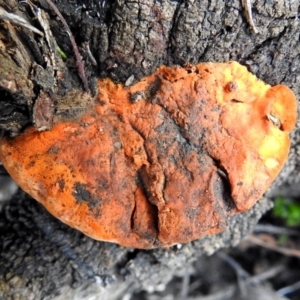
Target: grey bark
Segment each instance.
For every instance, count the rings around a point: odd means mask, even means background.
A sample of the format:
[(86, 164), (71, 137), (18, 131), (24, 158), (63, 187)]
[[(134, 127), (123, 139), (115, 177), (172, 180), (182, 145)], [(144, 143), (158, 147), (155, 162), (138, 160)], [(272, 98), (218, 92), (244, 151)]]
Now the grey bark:
[[(108, 77), (123, 83), (133, 74), (134, 81), (152, 73), (161, 64), (171, 65), (207, 61), (221, 61), (236, 60), (245, 65), (261, 79), (270, 84), (287, 84), (299, 98), (300, 93), (300, 49), (299, 38), (298, 1), (253, 1), (253, 18), (260, 33), (254, 34), (249, 25), (239, 0), (225, 1), (170, 1), (145, 0), (141, 1), (127, 1), (123, 0), (109, 1), (67, 1), (55, 2), (74, 34), (84, 60), (90, 89), (96, 94), (95, 77)], [(123, 248), (114, 244), (94, 241), (50, 216), (38, 203), (20, 191), (9, 201), (1, 205), (0, 218), (1, 241), (0, 246), (0, 299), (88, 299), (94, 296), (98, 299), (119, 299), (126, 294), (147, 290), (155, 290), (168, 282), (204, 254), (211, 254), (221, 248), (235, 246), (254, 226), (263, 213), (271, 207), (270, 197), (283, 193), (287, 195), (299, 195), (299, 144), (300, 140), (299, 125), (292, 135), (292, 147), (290, 157), (284, 169), (265, 198), (261, 199), (251, 211), (233, 217), (225, 232), (190, 243), (166, 249), (147, 251)], [(76, 65), (68, 37), (56, 15), (44, 1), (34, 2), (36, 6), (47, 13), (54, 42), (52, 46), (29, 30), (3, 21), (0, 24), (0, 127), (14, 136), (32, 122), (33, 106), (41, 90), (55, 96), (58, 107), (63, 95), (75, 89), (82, 89), (82, 83), (76, 70)], [(26, 19), (39, 30), (43, 29), (28, 6), (19, 4), (13, 0), (0, 0), (1, 7)], [(57, 44), (68, 57), (65, 61), (55, 53), (55, 59), (51, 62), (51, 51)], [(98, 63), (95, 67), (84, 43), (88, 43), (92, 54)]]

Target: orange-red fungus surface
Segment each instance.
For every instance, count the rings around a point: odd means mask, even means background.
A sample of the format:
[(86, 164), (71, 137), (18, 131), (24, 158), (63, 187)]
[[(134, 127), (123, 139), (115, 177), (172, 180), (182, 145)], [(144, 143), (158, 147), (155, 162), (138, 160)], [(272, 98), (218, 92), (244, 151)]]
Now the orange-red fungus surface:
[(117, 243), (121, 245), (145, 249), (169, 246), (194, 240), (209, 234), (217, 233), (225, 229), (228, 219), (236, 213), (250, 209), (266, 190), (278, 174), (287, 158), (290, 144), (288, 135), (295, 125), (296, 117), (296, 98), (288, 87), (281, 85), (272, 87), (259, 80), (236, 62), (223, 63), (205, 63), (184, 68), (162, 66), (152, 75), (129, 87), (113, 83), (110, 79), (99, 80), (99, 95), (97, 103), (93, 103), (83, 115), (72, 121), (59, 121), (50, 131), (38, 132), (33, 126), (18, 137), (1, 141), (0, 158), (10, 174), (23, 189), (44, 205), (49, 212), (64, 222), (95, 239)]

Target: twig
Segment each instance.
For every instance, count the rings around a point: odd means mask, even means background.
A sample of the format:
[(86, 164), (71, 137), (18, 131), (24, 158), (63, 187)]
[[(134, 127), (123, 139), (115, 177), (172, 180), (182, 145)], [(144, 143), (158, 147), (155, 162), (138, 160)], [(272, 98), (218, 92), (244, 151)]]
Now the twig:
[(189, 297), (185, 299), (187, 300), (217, 300), (232, 299), (233, 296), (236, 290), (236, 285), (231, 285), (227, 287), (221, 290), (221, 291), (208, 296)]
[(85, 75), (84, 64), (84, 63), (81, 56), (73, 35), (72, 34), (70, 29), (66, 21), (54, 3), (50, 0), (45, 0), (47, 3), (52, 9), (56, 14), (62, 23), (69, 37), (72, 47), (76, 60), (76, 64), (79, 75), (83, 83), (84, 87), (84, 89), (89, 93), (89, 89), (87, 79)]
[(181, 290), (180, 295), (180, 299), (186, 299), (188, 295), (189, 291), (190, 277), (190, 273), (188, 269), (186, 269), (185, 272), (182, 282)]
[(300, 258), (300, 250), (282, 247), (268, 243), (257, 237), (253, 235), (250, 235), (246, 237), (246, 240), (252, 243), (268, 249), (278, 252), (287, 256), (291, 256), (298, 257)]
[(286, 296), (284, 295), (290, 294), (300, 289), (300, 281), (297, 282), (291, 285), (285, 287), (278, 290), (277, 289), (277, 294), (281, 295), (282, 296)]
[(276, 226), (269, 224), (257, 224), (254, 229), (254, 232), (262, 232), (272, 234), (284, 234), (296, 236), (300, 236), (300, 232), (299, 231), (283, 227)]
[(282, 262), (281, 264), (274, 266), (267, 270), (248, 279), (246, 281), (247, 284), (257, 284), (267, 280), (268, 279), (275, 277), (276, 275), (280, 273), (285, 269), (285, 266)]
[(218, 256), (231, 266), (235, 271), (237, 275), (238, 285), (240, 290), (243, 295), (247, 294), (246, 293), (245, 279), (249, 278), (250, 274), (244, 270), (240, 264), (234, 259), (223, 252), (220, 252), (219, 254), (218, 252)]
[(97, 66), (97, 62), (92, 53), (91, 52), (90, 47), (88, 42), (84, 42), (83, 45), (83, 46), (85, 49), (87, 53), (90, 60), (94, 66)]
[(254, 33), (258, 33), (259, 32), (256, 27), (253, 20), (252, 13), (252, 7), (251, 0), (242, 0), (242, 4), (245, 10), (246, 14), (246, 16), (247, 20), (254, 32)]
[(14, 24), (18, 26), (24, 27), (38, 34), (43, 37), (44, 37), (44, 34), (39, 30), (31, 25), (28, 21), (21, 17), (17, 15), (12, 13), (8, 13), (6, 10), (1, 7), (0, 8), (0, 19), (9, 21)]
[(225, 253), (224, 252), (220, 252), (216, 254), (219, 257), (231, 266), (235, 271), (238, 275), (240, 277), (244, 279), (249, 277), (251, 275), (246, 271), (245, 271), (239, 263), (234, 259)]
[[(245, 280), (245, 285), (248, 285), (257, 284), (272, 278), (284, 270), (285, 268), (284, 264), (280, 264), (273, 267), (261, 273), (251, 277)], [(186, 300), (215, 300), (234, 299), (231, 297), (233, 297), (235, 293), (237, 288), (236, 285), (231, 285), (214, 294), (207, 296), (191, 297), (187, 297)]]

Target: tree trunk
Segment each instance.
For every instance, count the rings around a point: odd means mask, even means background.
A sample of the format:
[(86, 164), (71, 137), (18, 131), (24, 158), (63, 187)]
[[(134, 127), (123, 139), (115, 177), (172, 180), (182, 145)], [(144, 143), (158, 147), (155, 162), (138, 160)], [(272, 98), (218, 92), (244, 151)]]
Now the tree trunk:
[[(7, 12), (21, 17), (43, 33), (44, 37), (11, 21), (4, 20), (0, 22), (0, 127), (8, 134), (15, 136), (34, 121), (38, 122), (39, 117), (34, 106), (40, 100), (44, 110), (47, 105), (43, 100), (44, 93), (50, 95), (55, 104), (55, 113), (68, 117), (77, 113), (78, 103), (73, 104), (71, 94), (88, 88), (93, 95), (97, 93), (96, 79), (108, 77), (117, 82), (136, 81), (152, 73), (161, 65), (182, 65), (188, 63), (237, 61), (244, 65), (259, 78), (271, 85), (283, 83), (293, 90), (297, 97), (300, 93), (300, 85), (298, 1), (253, 1), (253, 19), (259, 32), (255, 35), (240, 0), (224, 1), (171, 1), (144, 0), (140, 1), (116, 0), (112, 1), (54, 1), (73, 34), (83, 60), (77, 57), (70, 43), (69, 34), (55, 11), (49, 5), (48, 0), (19, 3), (13, 0), (0, 0), (0, 6)], [(270, 197), (263, 198), (250, 211), (233, 217), (225, 231), (187, 244), (175, 246), (171, 248), (146, 251), (124, 248), (114, 244), (95, 241), (58, 221), (27, 195), (20, 191), (11, 200), (2, 205), (0, 215), (1, 242), (0, 247), (0, 299), (74, 299), (76, 294), (80, 299), (88, 299), (86, 295), (97, 295), (98, 299), (118, 299), (122, 296), (146, 290), (155, 290), (168, 282), (203, 254), (211, 254), (220, 248), (234, 246), (254, 227), (261, 215), (271, 207)], [(300, 180), (296, 170), (299, 164), (298, 148), (300, 137), (296, 128), (292, 136), (292, 148), (290, 158), (282, 172), (268, 193), (269, 197), (279, 194), (279, 187), (284, 186), (288, 192)], [(85, 83), (83, 68), (87, 79), (88, 87)], [(299, 188), (292, 192), (299, 195)]]

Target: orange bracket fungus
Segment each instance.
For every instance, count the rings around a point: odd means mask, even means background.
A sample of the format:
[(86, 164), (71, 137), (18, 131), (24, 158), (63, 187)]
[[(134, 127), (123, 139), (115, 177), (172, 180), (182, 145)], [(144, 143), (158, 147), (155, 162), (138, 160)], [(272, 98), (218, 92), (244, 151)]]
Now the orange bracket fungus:
[(98, 240), (113, 242), (126, 246), (146, 249), (169, 246), (194, 240), (224, 230), (229, 219), (236, 213), (250, 209), (266, 190), (278, 174), (287, 158), (290, 144), (288, 135), (295, 125), (297, 106), (293, 92), (284, 85), (270, 86), (259, 80), (236, 62), (223, 63), (206, 63), (182, 68), (162, 66), (152, 75), (129, 87), (114, 83), (108, 79), (99, 80), (99, 94), (97, 103), (93, 103), (81, 116), (73, 120), (56, 122), (52, 130), (41, 132), (31, 127), (18, 137), (2, 139), (0, 149), (1, 161), (20, 187), (45, 206), (48, 211), (67, 224)]

